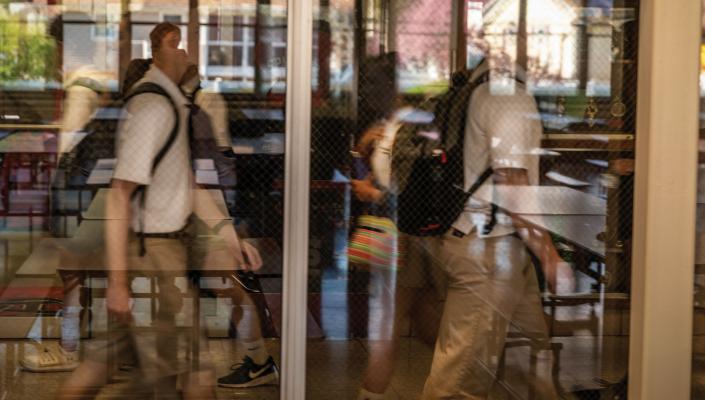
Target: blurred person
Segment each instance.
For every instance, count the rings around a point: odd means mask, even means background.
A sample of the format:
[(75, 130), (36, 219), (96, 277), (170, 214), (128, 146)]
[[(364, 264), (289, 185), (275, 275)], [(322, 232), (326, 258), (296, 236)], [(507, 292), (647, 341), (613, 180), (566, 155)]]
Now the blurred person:
[[(80, 12), (69, 12), (55, 16), (49, 23), (48, 32), (55, 44), (56, 75), (62, 82), (61, 100), (57, 109), (61, 126), (58, 137), (57, 152), (58, 169), (53, 173), (51, 194), (52, 210), (50, 229), (56, 233), (64, 216), (56, 212), (65, 206), (66, 196), (59, 191), (66, 191), (70, 185), (64, 154), (77, 144), (74, 134), (85, 131), (100, 106), (106, 103), (108, 92), (108, 82), (112, 76), (108, 73), (97, 70), (91, 61), (95, 51), (95, 43), (90, 38), (90, 29), (95, 24), (88, 15)], [(80, 339), (80, 292), (79, 288), (81, 279), (80, 275), (62, 275), (64, 291), (61, 328), (61, 338), (58, 344), (41, 342), (38, 353), (27, 353), (19, 363), (25, 371), (38, 372), (52, 372), (71, 371), (79, 365), (78, 347)]]
[[(153, 64), (128, 98), (117, 139), (117, 160), (106, 207), (105, 247), (108, 278), (106, 301), (109, 315), (115, 326), (107, 344), (119, 354), (128, 349), (137, 354), (138, 372), (130, 382), (133, 388), (155, 393), (160, 397), (177, 397), (177, 377), (182, 377), (183, 398), (215, 399), (213, 372), (206, 356), (195, 369), (184, 359), (185, 353), (175, 332), (175, 315), (182, 309), (183, 297), (199, 298), (191, 289), (185, 296), (174, 284), (174, 276), (186, 276), (189, 261), (190, 219), (192, 214), (199, 216), (218, 212), (213, 200), (196, 203), (193, 198), (194, 179), (190, 171), (190, 157), (188, 145), (188, 102), (177, 86), (187, 68), (187, 54), (179, 49), (180, 33), (178, 26), (165, 22), (157, 25), (150, 34), (153, 56)], [(159, 306), (154, 326), (157, 335), (140, 334), (135, 328), (131, 307), (128, 269), (148, 269), (157, 277)], [(86, 360), (79, 366), (60, 390), (58, 398), (94, 398), (105, 383), (109, 373), (106, 362), (106, 348), (99, 347), (88, 352)], [(240, 241), (231, 225), (227, 224), (218, 231), (237, 266), (260, 268), (261, 260), (256, 249)], [(211, 229), (220, 221), (201, 218)]]
[[(405, 104), (402, 97), (397, 94), (395, 71), (396, 60), (394, 52), (366, 61), (362, 81), (361, 93), (364, 103), (360, 105), (362, 112), (359, 121), (363, 131), (353, 149), (354, 178), (351, 182), (353, 192), (358, 200), (363, 203), (364, 213), (382, 217), (396, 222), (397, 207), (396, 188), (392, 168), (393, 149), (398, 132), (405, 127), (414, 126), (419, 119), (428, 118), (429, 114)], [(358, 393), (358, 400), (374, 400), (383, 399), (391, 381), (397, 356), (402, 326), (401, 321), (408, 316), (419, 289), (428, 285), (432, 285), (437, 295), (442, 298), (443, 288), (442, 276), (434, 271), (430, 256), (424, 252), (424, 248), (417, 243), (417, 239), (402, 232), (397, 232), (395, 256), (386, 255), (383, 259), (389, 260), (390, 265), (370, 265), (369, 310), (380, 310), (370, 314), (368, 325), (368, 338), (370, 342), (370, 353), (362, 384)]]
[[(266, 346), (262, 336), (262, 321), (252, 296), (261, 295), (256, 276), (236, 270), (231, 279), (232, 287), (227, 291), (232, 301), (231, 326), (230, 332), (237, 332), (237, 337), (245, 350), (242, 361), (231, 366), (232, 372), (216, 380), (219, 386), (233, 388), (248, 388), (278, 382), (278, 369)], [(228, 126), (227, 104), (219, 93), (212, 92), (204, 93), (200, 88), (200, 79), (196, 65), (190, 63), (181, 81), (180, 87), (191, 103), (189, 124), (191, 143), (192, 159), (213, 159), (221, 185), (232, 186), (235, 182), (235, 169), (234, 156)]]
[(220, 93), (202, 88), (198, 68), (195, 64), (190, 64), (182, 80), (181, 87), (184, 92), (191, 101), (206, 113), (211, 121), (213, 136), (218, 147), (222, 151), (227, 152), (228, 150), (232, 151), (232, 142), (229, 130), (229, 112), (227, 103)]
[[(441, 236), (427, 238), (423, 244), (447, 277), (446, 299), (430, 372), (423, 389), (422, 399), (484, 399), (492, 397), (496, 376), (497, 361), (502, 356), (507, 332), (510, 326), (529, 339), (536, 350), (545, 349), (549, 340), (535, 270), (530, 261), (529, 250), (538, 257), (550, 290), (555, 290), (559, 273), (568, 281), (572, 281), (572, 270), (559, 256), (547, 232), (528, 227), (513, 215), (500, 212), (490, 204), (471, 197), (450, 229)], [(493, 171), (490, 185), (538, 185), (538, 158), (535, 151), (540, 147), (542, 128), (534, 98), (526, 92), (525, 83), (518, 77), (512, 92), (493, 93), (489, 63), (486, 59), (473, 71), (468, 83), (468, 100), (451, 105), (449, 125), (462, 120), (460, 173), (466, 190), (480, 182), (487, 171)], [(556, 388), (542, 377), (528, 376), (529, 384), (536, 388), (541, 399), (559, 398)]]
[(106, 103), (109, 99), (109, 81), (114, 78), (113, 74), (97, 69), (93, 62), (93, 57), (95, 53), (95, 42), (91, 39), (90, 32), (95, 23), (88, 15), (81, 12), (67, 12), (54, 17), (50, 22), (48, 32), (55, 42), (55, 59), (57, 63), (57, 75), (61, 78), (63, 93), (61, 104), (60, 123), (61, 127), (58, 139), (58, 149), (59, 155), (69, 150), (76, 142), (70, 134), (82, 131), (90, 121), (100, 106)]
[[(379, 321), (370, 321), (370, 326), (381, 327), (381, 331), (371, 344), (368, 364), (357, 400), (372, 400), (383, 399), (392, 377), (397, 356), (402, 323), (410, 314), (412, 308), (424, 289), (430, 289), (431, 297), (441, 302), (445, 297), (445, 279), (434, 254), (430, 253), (426, 243), (430, 238), (406, 233), (400, 230), (398, 234), (398, 264), (396, 269), (384, 270), (372, 270), (373, 284), (380, 288), (373, 292), (378, 296), (382, 311), (377, 316)], [(397, 97), (397, 109), (381, 123), (374, 125), (363, 134), (354, 150), (369, 161), (370, 174), (366, 179), (352, 180), (353, 190), (359, 200), (377, 204), (384, 203), (387, 211), (396, 221), (400, 186), (399, 175), (407, 175), (409, 171), (396, 171), (395, 168), (406, 169), (393, 160), (407, 157), (394, 152), (413, 153), (409, 148), (418, 146), (418, 141), (413, 138), (418, 130), (432, 122), (434, 117), (433, 110), (445, 95), (427, 100), (417, 107), (403, 104), (401, 97)], [(464, 71), (455, 74), (451, 83), (450, 94), (460, 90), (467, 80), (468, 72)]]
[[(369, 323), (370, 353), (368, 363), (358, 395), (358, 400), (383, 400), (393, 375), (395, 362), (397, 358), (402, 321), (409, 316), (415, 298), (423, 287), (431, 286), (435, 295), (442, 300), (444, 289), (443, 277), (433, 263), (433, 259), (419, 243), (422, 239), (398, 231), (396, 264), (385, 267), (370, 267), (371, 285), (370, 294), (370, 309), (378, 309), (382, 311), (371, 316)], [(413, 118), (414, 109), (410, 107), (403, 107), (398, 110), (384, 123), (375, 125), (366, 131), (356, 146), (355, 151), (363, 157), (369, 157), (369, 175), (352, 181), (353, 191), (358, 200), (373, 204), (376, 209), (395, 219), (396, 206), (391, 167), (392, 151), (396, 134), (403, 125)]]

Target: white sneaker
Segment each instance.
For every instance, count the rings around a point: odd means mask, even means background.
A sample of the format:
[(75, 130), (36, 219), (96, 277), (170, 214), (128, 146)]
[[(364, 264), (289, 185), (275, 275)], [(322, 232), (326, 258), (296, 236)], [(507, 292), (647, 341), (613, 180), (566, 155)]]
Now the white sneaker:
[(75, 370), (79, 364), (79, 356), (78, 351), (67, 351), (58, 345), (57, 346), (45, 347), (37, 354), (26, 355), (20, 363), (23, 369), (32, 372), (65, 372)]

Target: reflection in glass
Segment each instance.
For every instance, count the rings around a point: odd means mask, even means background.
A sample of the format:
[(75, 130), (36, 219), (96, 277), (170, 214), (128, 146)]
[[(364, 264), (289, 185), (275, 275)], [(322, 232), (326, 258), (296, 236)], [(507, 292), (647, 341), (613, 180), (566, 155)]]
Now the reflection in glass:
[[(37, 399), (36, 383), (41, 374), (40, 398), (53, 398), (74, 390), (91, 397), (100, 388), (105, 395), (192, 398), (200, 388), (202, 398), (227, 397), (246, 391), (259, 398), (278, 398), (279, 339), (281, 328), (282, 205), (287, 1), (239, 1), (230, 6), (210, 1), (165, 3), (150, 1), (64, 2), (60, 5), (8, 2), (0, 6), (0, 148), (2, 167), (0, 187), (0, 227), (7, 256), (0, 264), (0, 359), (7, 368), (0, 369), (0, 397)], [(116, 295), (116, 279), (106, 279), (121, 268), (106, 270), (107, 253), (125, 245), (110, 234), (114, 226), (130, 226), (126, 249), (130, 255), (121, 296)], [(144, 204), (140, 205), (139, 196), (119, 196), (118, 181), (146, 184)], [(152, 171), (149, 155), (156, 155), (174, 128), (176, 137)], [(129, 206), (135, 221), (112, 213), (121, 198)], [(169, 26), (168, 39), (151, 37), (156, 26)], [(166, 94), (144, 85), (148, 81), (158, 84)], [(122, 314), (115, 305), (128, 303)], [(176, 226), (193, 212), (186, 225)], [(18, 237), (5, 242), (7, 232)], [(141, 182), (140, 170), (150, 179)], [(129, 314), (129, 320), (114, 319)], [(208, 374), (180, 374), (197, 371)]]
[[(578, 3), (515, 1), (320, 1), (314, 16), (313, 91), (309, 297), (310, 339), (324, 334), (326, 342), (308, 342), (308, 398), (323, 398), (330, 393), (366, 399), (390, 398), (496, 396), (524, 398), (602, 398), (624, 394), (626, 389), (632, 192), (638, 2), (590, 1)], [(448, 182), (444, 170), (455, 163), (460, 169), (452, 183), (470, 188), (488, 164), (494, 168), (467, 206), (471, 215), (466, 222), (447, 223), (433, 210), (455, 208), (440, 182)], [(415, 214), (437, 219), (422, 231), (411, 229), (407, 218)], [(427, 178), (410, 196), (414, 174)], [(423, 174), (417, 160), (421, 155), (434, 173)], [(329, 385), (344, 380), (344, 387)], [(330, 37), (330, 47), (320, 45)]]

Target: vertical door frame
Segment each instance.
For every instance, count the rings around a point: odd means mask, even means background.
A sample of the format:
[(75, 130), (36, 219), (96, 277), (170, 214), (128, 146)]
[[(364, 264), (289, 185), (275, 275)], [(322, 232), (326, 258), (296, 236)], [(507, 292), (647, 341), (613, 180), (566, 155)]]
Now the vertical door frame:
[(287, 54), (285, 176), (283, 275), (282, 372), (280, 394), (281, 400), (304, 400), (306, 393), (306, 341), (309, 217), (310, 157), (311, 120), (313, 0), (289, 0), (288, 5)]
[(699, 65), (702, 15), (700, 1), (642, 0), (640, 7), (638, 94), (637, 111), (635, 188), (629, 374), (629, 398), (646, 400), (671, 398), (690, 399), (692, 343), (693, 297), (699, 102)]

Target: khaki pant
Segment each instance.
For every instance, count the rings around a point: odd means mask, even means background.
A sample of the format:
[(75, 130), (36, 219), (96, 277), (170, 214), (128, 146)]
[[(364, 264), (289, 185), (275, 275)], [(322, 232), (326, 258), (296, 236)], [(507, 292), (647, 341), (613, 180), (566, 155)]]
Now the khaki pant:
[[(548, 340), (535, 272), (522, 241), (514, 236), (480, 239), (474, 233), (460, 238), (448, 233), (444, 236), (427, 241), (430, 253), (435, 255), (448, 278), (447, 295), (430, 373), (423, 391), (422, 399), (485, 399), (489, 397), (496, 377), (497, 363), (503, 351), (507, 331), (510, 326), (532, 340), (539, 342)], [(538, 398), (549, 399), (557, 397), (554, 388), (539, 378), (529, 376), (528, 381), (538, 390)]]
[[(104, 362), (108, 361), (108, 351), (112, 352), (114, 361), (117, 355), (131, 352), (136, 355), (138, 375), (136, 385), (146, 387), (157, 385), (166, 378), (194, 370), (189, 359), (194, 341), (200, 338), (199, 353), (199, 371), (210, 369), (207, 354), (207, 342), (204, 338), (203, 329), (188, 326), (177, 328), (176, 317), (182, 310), (184, 302), (188, 302), (198, 298), (190, 284), (186, 292), (182, 292), (174, 283), (175, 278), (187, 277), (187, 267), (189, 263), (189, 252), (184, 241), (179, 239), (145, 238), (146, 255), (139, 258), (139, 241), (132, 235), (130, 242), (130, 268), (135, 274), (155, 278), (158, 292), (158, 304), (155, 319), (149, 328), (137, 328), (134, 323), (126, 324), (112, 322), (109, 327), (108, 345), (96, 345), (88, 352), (87, 357), (93, 361)], [(175, 390), (173, 383), (168, 381), (161, 393)], [(193, 314), (185, 316), (187, 321), (193, 321)]]

